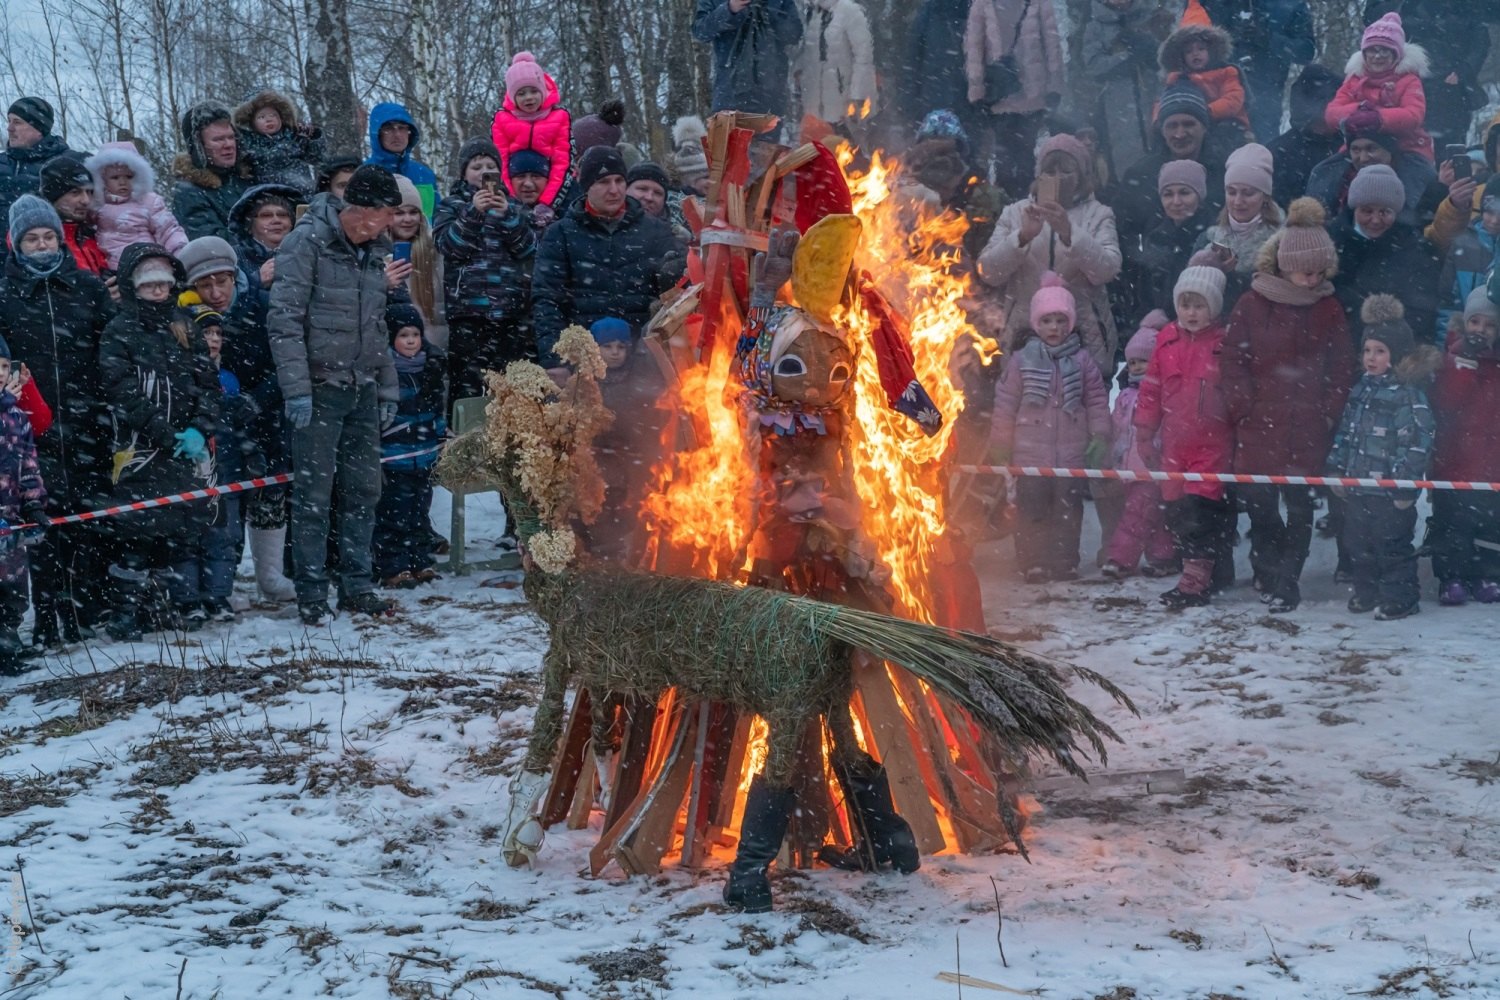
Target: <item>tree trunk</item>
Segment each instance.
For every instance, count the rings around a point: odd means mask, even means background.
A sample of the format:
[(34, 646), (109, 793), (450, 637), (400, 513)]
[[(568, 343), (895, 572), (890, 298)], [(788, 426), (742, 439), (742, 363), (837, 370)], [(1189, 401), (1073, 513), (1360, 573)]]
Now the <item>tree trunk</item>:
[(350, 41), (347, 0), (305, 0), (309, 36), (306, 61), (307, 101), (310, 119), (323, 128), (329, 150), (361, 149), (364, 115), (355, 95), (353, 80), (354, 62)]

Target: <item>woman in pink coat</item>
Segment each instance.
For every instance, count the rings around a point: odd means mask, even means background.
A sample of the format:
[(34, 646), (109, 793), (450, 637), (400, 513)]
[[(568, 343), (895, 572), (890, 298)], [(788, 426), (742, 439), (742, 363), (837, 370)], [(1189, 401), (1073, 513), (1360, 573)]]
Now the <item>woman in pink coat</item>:
[(1371, 24), (1363, 34), (1360, 51), (1354, 54), (1346, 65), (1347, 78), (1325, 111), (1325, 121), (1331, 129), (1349, 131), (1376, 130), (1398, 136), (1401, 150), (1420, 154), (1430, 161), (1434, 160), (1433, 142), (1425, 127), (1426, 99), (1421, 77), (1428, 74), (1428, 55), (1421, 46), (1407, 43), (1400, 15), (1392, 12)]
[(109, 269), (117, 269), (121, 253), (130, 244), (140, 242), (158, 244), (174, 254), (187, 244), (188, 237), (163, 199), (154, 189), (155, 177), (153, 169), (132, 143), (121, 141), (105, 144), (85, 163), (94, 180), (97, 221), (97, 243), (107, 258)]
[(496, 114), (492, 126), (492, 140), (500, 155), (500, 169), (507, 191), (512, 190), (509, 166), (511, 155), (522, 150), (533, 150), (546, 158), (549, 164), (548, 181), (539, 201), (551, 207), (566, 181), (571, 159), (571, 117), (561, 105), (557, 84), (540, 66), (530, 52), (516, 53), (505, 75), (506, 90), (502, 107)]

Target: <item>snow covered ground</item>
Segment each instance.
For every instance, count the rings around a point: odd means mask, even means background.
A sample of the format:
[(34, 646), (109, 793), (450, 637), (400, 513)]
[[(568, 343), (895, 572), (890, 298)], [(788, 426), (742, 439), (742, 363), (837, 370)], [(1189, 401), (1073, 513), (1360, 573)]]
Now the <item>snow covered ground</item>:
[[(1031, 865), (1012, 855), (930, 858), (915, 876), (781, 872), (776, 913), (748, 918), (719, 911), (720, 872), (697, 878), (672, 868), (656, 879), (581, 878), (592, 833), (551, 832), (537, 871), (510, 871), (498, 859), (495, 823), (526, 738), (544, 637), (513, 589), (479, 587), (480, 574), (400, 596), (406, 613), (391, 624), (339, 622), (317, 635), (301, 630), (292, 611), (256, 611), (178, 643), (95, 644), (0, 685), (0, 864), (10, 883), (12, 926), (0, 995), (8, 998), (603, 997), (954, 998), (960, 989), (935, 977), (952, 971), (1057, 999), (1193, 998), (1500, 997), (1500, 674), (1500, 608), (1426, 609), (1415, 619), (1385, 625), (1346, 614), (1326, 542), (1317, 546), (1300, 612), (1272, 620), (1244, 586), (1213, 607), (1170, 617), (1153, 606), (1162, 580), (1024, 587), (1011, 581), (1004, 543), (981, 554), (990, 622), (1001, 636), (1108, 673), (1136, 699), (1139, 719), (1084, 690), (1125, 737), (1108, 770), (1184, 769), (1188, 783), (1176, 794), (1151, 794), (1137, 783), (1043, 793), (1030, 832)], [(1007, 996), (969, 984), (963, 997)]]

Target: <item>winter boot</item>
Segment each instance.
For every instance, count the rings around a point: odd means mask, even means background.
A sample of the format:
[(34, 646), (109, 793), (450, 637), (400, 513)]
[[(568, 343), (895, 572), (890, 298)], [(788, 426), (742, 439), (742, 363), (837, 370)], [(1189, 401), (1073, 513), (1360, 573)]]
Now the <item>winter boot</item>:
[(0, 676), (14, 676), (22, 673), (22, 659), (25, 647), (16, 628), (12, 626), (0, 627)]
[(914, 835), (908, 823), (895, 812), (886, 770), (866, 754), (860, 753), (848, 768), (835, 767), (835, 773), (844, 792), (849, 814), (856, 836), (856, 844), (849, 849), (827, 844), (819, 849), (818, 856), (825, 864), (846, 870), (875, 870), (888, 865), (903, 873), (912, 873), (920, 867), (920, 857)]
[(283, 574), (283, 551), (288, 528), (284, 527), (269, 529), (249, 528), (249, 541), (259, 594), (263, 601), (274, 603), (285, 603), (297, 600), (294, 583)]
[(749, 913), (769, 912), (772, 908), (772, 893), (767, 873), (769, 866), (779, 852), (786, 833), (795, 797), (793, 787), (772, 788), (767, 782), (763, 773), (753, 778), (747, 795), (736, 858), (731, 866), (723, 894), (724, 901), (732, 909)]
[(1177, 586), (1161, 595), (1160, 601), (1168, 610), (1181, 610), (1192, 607), (1201, 607), (1209, 604), (1214, 566), (1214, 561), (1207, 559), (1184, 559), (1182, 573)]
[(501, 840), (503, 858), (508, 866), (516, 868), (532, 864), (544, 841), (544, 831), (538, 814), (541, 801), (550, 781), (548, 774), (521, 770), (512, 780), (509, 786), (510, 797), (503, 825)]
[(1444, 606), (1461, 606), (1467, 603), (1471, 595), (1467, 584), (1461, 580), (1454, 579), (1443, 582), (1440, 587), (1439, 596), (1439, 603)]
[(108, 569), (110, 588), (110, 609), (105, 628), (111, 638), (120, 641), (139, 641), (142, 637), (142, 619), (149, 611), (143, 606), (148, 599), (149, 572), (112, 563)]
[(34, 619), (31, 637), (31, 644), (35, 649), (40, 650), (60, 646), (62, 641), (59, 631), (58, 615), (55, 607), (50, 604), (38, 603), (34, 609)]
[(368, 615), (374, 617), (387, 617), (395, 614), (397, 606), (395, 602), (372, 592), (342, 596), (338, 603), (338, 609), (342, 612)]

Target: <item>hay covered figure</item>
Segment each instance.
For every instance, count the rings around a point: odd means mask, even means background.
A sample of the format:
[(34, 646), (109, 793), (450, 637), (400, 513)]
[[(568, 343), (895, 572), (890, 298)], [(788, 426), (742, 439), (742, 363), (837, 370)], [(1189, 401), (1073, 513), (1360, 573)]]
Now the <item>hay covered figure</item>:
[[(591, 696), (596, 746), (606, 743), (611, 694), (655, 699), (674, 687), (683, 699), (725, 703), (762, 717), (769, 728), (765, 766), (751, 784), (724, 899), (735, 908), (757, 913), (772, 907), (767, 869), (780, 848), (794, 802), (792, 779), (804, 733), (822, 716), (832, 738), (831, 756), (861, 833), (850, 866), (915, 869), (920, 860), (909, 830), (892, 808), (882, 768), (858, 746), (849, 711), (855, 655), (898, 664), (962, 707), (1014, 768), (1033, 755), (1047, 756), (1078, 776), (1085, 750), (1102, 759), (1114, 731), (1064, 691), (1064, 669), (994, 639), (925, 625), (760, 587), (624, 571), (595, 564), (579, 549), (571, 525), (596, 513), (601, 493), (588, 441), (609, 420), (596, 384), (604, 369), (594, 342), (582, 328), (572, 328), (559, 340), (558, 351), (576, 372), (560, 391), (536, 365), (519, 361), (491, 379), (487, 429), (465, 437), (447, 450), (439, 471), (449, 483), (482, 476), (500, 483), (527, 557), (525, 593), (551, 634), (543, 665), (543, 692), (523, 768), (512, 781), (501, 841), (504, 860), (515, 867), (533, 862), (544, 840), (538, 809), (563, 730), (565, 691), (575, 683)], [(1128, 705), (1124, 694), (1090, 670), (1065, 668)], [(1002, 807), (1002, 819), (1020, 847), (1016, 819)], [(819, 342), (835, 365), (841, 357), (832, 345)], [(785, 332), (794, 344), (806, 327)]]

